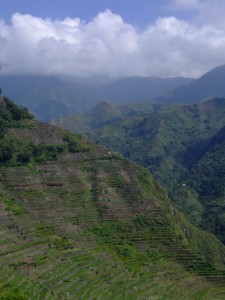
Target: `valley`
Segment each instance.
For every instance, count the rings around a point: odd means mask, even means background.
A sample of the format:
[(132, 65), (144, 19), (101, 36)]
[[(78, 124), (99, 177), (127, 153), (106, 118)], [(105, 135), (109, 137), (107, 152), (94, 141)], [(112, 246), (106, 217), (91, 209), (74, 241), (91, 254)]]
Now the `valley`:
[[(83, 114), (72, 115), (53, 120), (52, 123), (75, 132), (82, 132), (95, 141), (108, 147), (141, 165), (145, 166), (152, 172), (154, 176), (167, 190), (173, 202), (188, 218), (194, 224), (215, 234), (224, 242), (225, 238), (224, 219), (224, 210), (223, 199), (218, 204), (216, 199), (224, 196), (224, 142), (225, 102), (224, 98), (205, 99), (211, 95), (223, 95), (223, 84), (224, 66), (220, 66), (207, 73), (200, 78), (174, 90), (174, 94), (178, 104), (169, 104), (170, 95), (167, 104), (162, 99), (158, 98), (158, 103), (150, 102), (128, 105), (124, 105), (121, 112), (121, 106), (116, 106), (107, 102), (98, 104), (94, 109)], [(176, 91), (184, 95), (189, 95), (189, 103), (183, 104), (186, 100), (178, 95)], [(206, 94), (197, 95), (195, 91), (201, 91)], [(190, 103), (202, 100), (199, 104), (190, 104)], [(186, 93), (188, 88), (190, 92)]]

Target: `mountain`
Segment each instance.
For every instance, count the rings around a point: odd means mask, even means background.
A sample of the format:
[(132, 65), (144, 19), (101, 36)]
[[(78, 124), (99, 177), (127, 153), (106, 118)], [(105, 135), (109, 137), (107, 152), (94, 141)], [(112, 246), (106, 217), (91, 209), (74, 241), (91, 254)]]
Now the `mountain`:
[(199, 230), (186, 221), (182, 214), (173, 207), (165, 191), (153, 178), (149, 171), (104, 148), (89, 141), (81, 136), (45, 123), (36, 122), (28, 112), (5, 97), (0, 98), (0, 120), (1, 124), (0, 147), (0, 234), (1, 238), (0, 247), (0, 299), (32, 299), (145, 299), (223, 299), (225, 291), (225, 247), (212, 235)]
[(225, 242), (225, 171), (224, 172), (225, 162), (224, 158), (225, 150), (225, 125), (210, 139), (207, 149), (197, 162), (193, 167), (188, 175), (186, 179), (186, 185), (196, 192), (199, 196), (199, 200), (203, 208), (203, 212), (200, 224), (201, 227), (210, 231), (217, 235), (224, 244)]
[(16, 103), (27, 107), (39, 120), (46, 121), (70, 114), (78, 113), (82, 113), (91, 109), (100, 102), (107, 101), (122, 105), (127, 103), (131, 103), (135, 101), (142, 102), (156, 96), (160, 96), (173, 88), (181, 85), (190, 81), (192, 79), (178, 78), (167, 79), (157, 78), (151, 78), (136, 77), (118, 80), (108, 83), (109, 79), (87, 78), (60, 77), (52, 76), (30, 75), (0, 75), (0, 85), (3, 89), (3, 93), (13, 99)]
[(162, 99), (158, 99), (159, 106), (160, 105), (180, 103), (187, 103), (185, 104), (197, 103), (211, 98), (220, 97), (220, 98), (225, 97), (225, 65), (222, 65), (215, 68), (208, 72), (198, 79), (195, 80), (186, 85), (178, 87), (178, 88), (173, 90), (170, 94)]
[[(129, 158), (143, 164), (150, 166), (156, 177), (159, 180), (169, 189), (171, 184), (176, 180), (174, 176), (179, 178), (180, 174), (179, 170), (185, 164), (189, 169), (206, 149), (209, 139), (215, 134), (224, 126), (225, 118), (225, 99), (214, 99), (199, 104), (174, 106), (149, 113), (133, 116), (121, 122), (91, 132), (90, 136), (94, 137), (97, 141), (107, 145), (122, 153)], [(162, 170), (164, 164), (167, 164), (167, 173)], [(176, 174), (174, 174), (174, 163), (176, 166)]]
[(58, 117), (62, 115), (81, 112), (90, 109), (96, 105), (96, 103), (100, 101), (98, 97), (95, 96), (91, 86), (87, 84), (76, 81), (72, 83), (53, 76), (25, 75), (0, 75), (0, 84), (2, 87), (4, 95), (5, 93), (18, 104), (28, 107), (31, 112), (40, 120), (46, 121)]
[[(199, 104), (174, 106), (147, 114), (132, 117), (113, 125), (108, 125), (101, 129), (89, 132), (89, 136), (96, 141), (105, 145), (122, 154), (136, 162), (149, 168), (157, 180), (168, 190), (169, 194), (174, 202), (189, 218), (193, 223), (208, 229), (215, 234), (225, 243), (224, 210), (225, 210), (224, 167), (224, 128), (225, 120), (225, 99), (213, 99)], [(218, 215), (218, 221), (209, 221), (216, 216), (213, 211)], [(210, 207), (211, 214), (207, 213)], [(218, 203), (218, 197), (220, 197), (219, 204)], [(207, 221), (205, 216), (207, 214)]]
[(51, 121), (51, 123), (63, 128), (67, 128), (76, 133), (86, 133), (91, 130), (101, 128), (107, 125), (111, 124), (116, 123), (130, 116), (137, 115), (147, 111), (153, 111), (153, 107), (149, 102), (143, 103), (132, 103), (121, 106), (116, 106), (106, 101), (102, 101), (96, 105), (93, 109), (87, 112), (82, 113), (63, 116), (55, 119)]
[(172, 78), (147, 77), (139, 77), (135, 76), (131, 77), (119, 79), (99, 87), (98, 92), (102, 99), (108, 99), (114, 104), (119, 105), (134, 102), (140, 102), (149, 101), (157, 97), (162, 96), (168, 93), (177, 87), (185, 85), (193, 81), (193, 79), (180, 77)]
[(114, 105), (123, 105), (133, 103), (140, 103), (148, 101), (150, 105), (154, 104), (157, 107), (167, 106), (176, 103), (197, 103), (203, 100), (215, 97), (225, 97), (224, 79), (225, 73), (225, 64), (210, 71), (198, 79), (185, 78), (181, 77), (173, 78), (143, 77), (131, 77), (118, 79), (100, 78), (82, 78), (64, 77), (33, 75), (0, 75), (0, 84), (4, 93), (14, 100), (18, 104), (28, 107), (31, 112), (40, 120), (45, 121), (52, 120), (67, 115), (89, 111), (102, 101), (110, 102)]

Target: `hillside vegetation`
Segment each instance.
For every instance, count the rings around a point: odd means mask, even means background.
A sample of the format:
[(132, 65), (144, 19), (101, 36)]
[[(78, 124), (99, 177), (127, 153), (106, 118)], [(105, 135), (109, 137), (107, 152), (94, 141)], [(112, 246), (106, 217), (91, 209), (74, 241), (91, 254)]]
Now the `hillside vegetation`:
[[(14, 105), (5, 98), (1, 98), (1, 120), (3, 131), (1, 138), (14, 140), (12, 157), (1, 161), (0, 172), (0, 282), (0, 299), (155, 299), (224, 299), (225, 289), (225, 247), (212, 235), (199, 230), (186, 221), (182, 214), (172, 206), (165, 191), (153, 178), (149, 171), (100, 146), (88, 141), (79, 135), (75, 135), (51, 125), (35, 122), (27, 111)], [(19, 159), (21, 146), (30, 151), (27, 159)], [(44, 150), (40, 155), (33, 151), (37, 146)]]
[(153, 106), (150, 102), (136, 103), (132, 103), (124, 105), (118, 106), (113, 105), (107, 101), (102, 101), (96, 105), (93, 109), (84, 113), (78, 114), (72, 114), (68, 115), (58, 118), (54, 119), (51, 123), (63, 128), (67, 128), (76, 133), (86, 133), (91, 130), (98, 129), (110, 124), (114, 124), (131, 116), (138, 115), (145, 112), (149, 112), (153, 111)]
[(154, 112), (155, 113), (145, 114), (130, 118), (114, 125), (106, 126), (89, 134), (94, 140), (103, 144), (121, 153), (130, 159), (149, 168), (153, 174), (168, 191), (171, 197), (178, 207), (183, 210), (192, 222), (215, 233), (225, 243), (224, 210), (225, 210), (224, 201), (225, 194), (224, 175), (224, 149), (225, 99), (213, 99), (199, 104), (179, 106), (174, 106)]

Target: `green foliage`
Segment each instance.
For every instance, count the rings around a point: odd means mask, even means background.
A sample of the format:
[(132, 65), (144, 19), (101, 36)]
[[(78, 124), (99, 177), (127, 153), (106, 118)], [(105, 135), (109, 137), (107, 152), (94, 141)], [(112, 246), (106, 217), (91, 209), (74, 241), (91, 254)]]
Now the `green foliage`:
[(82, 136), (83, 135), (77, 134), (72, 134), (71, 132), (67, 131), (63, 139), (66, 144), (68, 148), (68, 151), (72, 153), (82, 152), (86, 152), (91, 150), (91, 146), (87, 144)]
[(11, 136), (7, 135), (6, 135), (2, 138), (0, 138), (1, 145), (0, 148), (0, 164), (3, 163), (10, 161), (13, 157), (15, 145), (15, 141)]
[(202, 217), (202, 216), (204, 209), (200, 202), (199, 201), (198, 196), (199, 196), (194, 190), (189, 188), (186, 184), (176, 184), (170, 194), (168, 195), (172, 198), (174, 203), (179, 210), (183, 211), (188, 218), (193, 224), (198, 225), (200, 224)]
[(36, 232), (37, 236), (50, 236), (55, 234), (55, 230), (53, 226), (47, 225), (48, 226), (44, 225), (40, 225), (38, 226), (37, 227)]
[(213, 197), (211, 196), (218, 197), (225, 196), (225, 187), (224, 183), (225, 179), (225, 141), (224, 137), (220, 138), (224, 143), (221, 145), (211, 145), (210, 149), (206, 152), (204, 154), (198, 162), (193, 168), (190, 174), (187, 182), (189, 186), (196, 190), (200, 197)]
[(53, 244), (54, 248), (55, 248), (59, 250), (65, 250), (71, 248), (71, 245), (68, 238), (65, 236), (61, 236), (63, 237), (58, 237), (54, 239), (53, 240)]
[(90, 150), (91, 146), (87, 143), (81, 135), (77, 135), (73, 134), (68, 131), (65, 133), (63, 139), (64, 143), (60, 144), (45, 144), (40, 143), (38, 144), (26, 138), (24, 139), (13, 136), (8, 130), (10, 128), (19, 127), (23, 128), (25, 126), (24, 121), (29, 120), (34, 117), (28, 113), (27, 109), (21, 107), (16, 105), (11, 101), (5, 97), (1, 97), (0, 102), (0, 166), (12, 166), (34, 164), (40, 164), (52, 160), (56, 160), (61, 153), (69, 153), (86, 152)]
[(32, 266), (37, 267), (41, 265), (46, 262), (46, 261), (48, 258), (48, 254), (44, 253), (42, 254), (41, 254), (37, 256), (35, 256), (35, 258), (33, 262), (32, 261)]
[(20, 121), (27, 119), (33, 119), (33, 116), (29, 113), (27, 109), (17, 105), (12, 102), (12, 101), (5, 97), (0, 97), (0, 122), (1, 128), (0, 133), (2, 134), (5, 130), (6, 129), (12, 127), (19, 127), (20, 125)]
[[(181, 210), (182, 210), (192, 223), (201, 226), (205, 222), (207, 228), (221, 238), (221, 234), (223, 229), (223, 225), (213, 209), (204, 205), (204, 200), (201, 201), (201, 198), (225, 197), (225, 141), (225, 99), (214, 99), (196, 105), (174, 106), (162, 109), (152, 113), (130, 118), (118, 124), (104, 127), (100, 130), (93, 131), (89, 134), (94, 140), (103, 144), (122, 154), (140, 164), (148, 167), (155, 177), (167, 190), (174, 204)], [(142, 187), (146, 192), (149, 186), (154, 187), (148, 175), (144, 176), (141, 172), (141, 178), (137, 173)], [(207, 219), (210, 219), (207, 211), (210, 209), (211, 220), (207, 226)], [(215, 203), (211, 201), (212, 206), (215, 208)], [(213, 219), (217, 219), (214, 223)]]
[(201, 221), (199, 223), (200, 227), (204, 229), (209, 231), (214, 234), (225, 244), (225, 198), (224, 196), (222, 197), (204, 198), (200, 198), (201, 203), (204, 208), (204, 210)]
[(9, 284), (2, 284), (0, 287), (0, 300), (28, 300), (28, 298), (20, 292), (18, 288), (13, 287)]
[(58, 154), (62, 153), (66, 148), (66, 146), (60, 145), (50, 145), (40, 144), (36, 145), (31, 141), (18, 139), (6, 133), (0, 140), (1, 144), (0, 151), (0, 165), (14, 166), (32, 163), (44, 163), (45, 161), (57, 159)]
[(211, 102), (198, 105), (170, 107), (166, 109), (157, 111), (153, 113), (127, 119), (127, 120), (116, 125), (107, 126), (101, 130), (94, 131), (89, 135), (95, 140), (108, 146), (140, 164), (147, 166), (153, 173), (156, 178), (170, 191), (177, 182), (184, 177), (185, 173), (191, 169), (208, 148), (210, 140), (224, 124), (225, 118), (225, 105), (221, 107), (217, 105), (218, 99)]
[(19, 292), (8, 291), (4, 291), (0, 293), (0, 300), (24, 300), (29, 299), (27, 298), (19, 293)]
[(139, 227), (144, 227), (149, 226), (150, 222), (150, 221), (147, 215), (143, 214), (139, 214), (134, 220), (134, 223)]
[(124, 177), (120, 175), (115, 176), (117, 177), (111, 177), (109, 181), (108, 180), (109, 185), (116, 186), (114, 187), (120, 188), (124, 188), (126, 184), (126, 181)]
[(10, 199), (2, 195), (0, 195), (0, 202), (4, 203), (6, 207), (6, 210), (12, 212), (16, 215), (21, 215), (26, 213), (26, 211), (22, 205), (21, 204), (21, 203), (12, 199)]

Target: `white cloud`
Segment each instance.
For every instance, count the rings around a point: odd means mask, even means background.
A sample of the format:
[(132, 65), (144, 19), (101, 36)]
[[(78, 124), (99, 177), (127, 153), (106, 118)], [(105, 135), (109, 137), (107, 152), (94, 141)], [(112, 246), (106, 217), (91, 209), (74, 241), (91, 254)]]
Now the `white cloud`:
[(171, 0), (170, 4), (168, 6), (169, 11), (174, 12), (192, 12), (192, 22), (194, 22), (197, 24), (210, 24), (214, 26), (220, 27), (225, 25), (224, 21), (225, 5), (225, 1), (223, 0)]
[[(25, 73), (48, 74), (59, 74), (83, 76), (105, 74), (111, 76), (147, 75), (166, 76), (198, 76), (217, 65), (225, 63), (225, 28), (211, 25), (193, 25), (186, 21), (174, 17), (158, 18), (154, 24), (150, 24), (145, 30), (140, 31), (130, 24), (126, 23), (121, 17), (108, 10), (98, 14), (91, 22), (86, 23), (77, 18), (75, 19), (68, 18), (61, 20), (42, 19), (29, 15), (13, 14), (11, 25), (7, 25), (1, 20), (0, 25), (0, 59), (1, 73)], [(198, 1), (192, 1), (193, 5)], [(188, 2), (183, 0), (182, 3)]]

